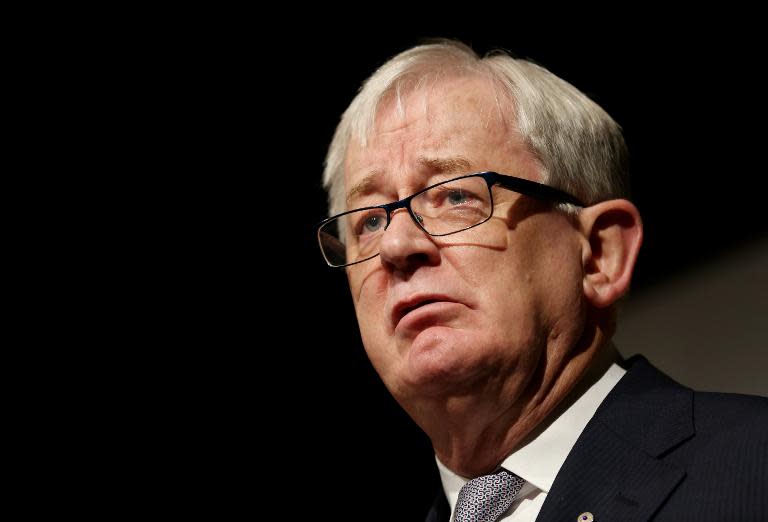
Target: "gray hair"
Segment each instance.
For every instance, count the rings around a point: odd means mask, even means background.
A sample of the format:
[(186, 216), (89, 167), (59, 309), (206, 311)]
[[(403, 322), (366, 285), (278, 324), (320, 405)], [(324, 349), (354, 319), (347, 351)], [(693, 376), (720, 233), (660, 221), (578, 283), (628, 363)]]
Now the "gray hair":
[(431, 82), (458, 76), (478, 76), (488, 78), (497, 90), (497, 100), (509, 100), (514, 111), (514, 124), (530, 151), (539, 161), (542, 167), (543, 182), (572, 194), (588, 204), (614, 198), (629, 197), (628, 152), (619, 126), (605, 111), (576, 88), (538, 65), (497, 51), (482, 58), (466, 45), (456, 41), (443, 41), (436, 43), (416, 46), (397, 55), (380, 67), (364, 84), (341, 118), (326, 156), (323, 184), (329, 195), (329, 215), (345, 211), (344, 163), (349, 143), (355, 137), (364, 148), (368, 137), (374, 128), (377, 110), (383, 101), (393, 99), (397, 110), (403, 113), (403, 96)]

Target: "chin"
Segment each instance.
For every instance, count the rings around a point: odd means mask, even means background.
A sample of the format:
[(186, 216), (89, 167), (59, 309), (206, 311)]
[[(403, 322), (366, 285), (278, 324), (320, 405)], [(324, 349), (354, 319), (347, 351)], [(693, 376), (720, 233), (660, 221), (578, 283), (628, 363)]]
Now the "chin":
[(399, 378), (407, 394), (420, 396), (442, 394), (449, 392), (457, 392), (465, 388), (478, 377), (478, 368), (474, 362), (479, 354), (477, 348), (479, 344), (475, 337), (451, 328), (434, 327), (421, 332), (402, 355)]

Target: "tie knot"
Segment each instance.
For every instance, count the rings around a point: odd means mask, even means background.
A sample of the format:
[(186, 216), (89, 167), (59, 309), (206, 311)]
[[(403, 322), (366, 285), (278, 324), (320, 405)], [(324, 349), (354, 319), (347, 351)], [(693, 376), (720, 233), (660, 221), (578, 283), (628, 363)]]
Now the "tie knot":
[(497, 473), (478, 477), (469, 481), (461, 489), (457, 500), (455, 522), (495, 522), (509, 507), (520, 490), (525, 481), (516, 475), (506, 470), (502, 470)]

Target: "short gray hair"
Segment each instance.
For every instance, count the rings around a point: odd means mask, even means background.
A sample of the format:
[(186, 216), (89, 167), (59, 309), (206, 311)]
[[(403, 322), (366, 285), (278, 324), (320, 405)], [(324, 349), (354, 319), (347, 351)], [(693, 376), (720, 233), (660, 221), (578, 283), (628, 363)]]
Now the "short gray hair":
[(514, 58), (504, 52), (497, 51), (482, 57), (461, 42), (445, 40), (440, 42), (416, 46), (393, 57), (383, 65), (367, 80), (342, 116), (326, 156), (323, 184), (329, 195), (329, 215), (345, 211), (344, 163), (350, 139), (355, 138), (364, 146), (375, 125), (376, 113), (383, 100), (394, 99), (396, 108), (402, 112), (404, 95), (432, 81), (459, 76), (480, 76), (489, 79), (497, 90), (497, 98), (509, 100), (515, 112), (513, 122), (530, 151), (542, 165), (543, 182), (572, 194), (589, 205), (603, 200), (629, 197), (628, 152), (619, 126), (604, 110), (573, 86), (541, 67), (529, 61)]

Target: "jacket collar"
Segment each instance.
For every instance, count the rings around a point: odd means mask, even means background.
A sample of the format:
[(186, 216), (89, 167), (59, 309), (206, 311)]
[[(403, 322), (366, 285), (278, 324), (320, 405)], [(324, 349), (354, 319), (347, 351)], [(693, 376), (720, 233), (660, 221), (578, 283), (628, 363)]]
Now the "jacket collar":
[[(560, 470), (536, 521), (576, 520), (579, 515), (586, 512), (592, 513), (596, 522), (610, 520), (647, 521), (684, 478), (685, 471), (660, 459), (668, 452), (694, 436), (692, 390), (678, 384), (655, 368), (643, 356), (636, 356), (626, 361), (627, 372), (606, 398), (586, 427)], [(441, 489), (425, 522), (446, 522), (450, 515), (450, 509)]]
[(636, 356), (628, 361), (629, 370), (600, 406), (580, 437), (560, 470), (537, 519), (541, 521), (558, 520), (576, 520), (581, 513), (591, 512), (596, 522), (603, 520), (647, 521), (685, 476), (685, 471), (658, 458), (694, 435), (692, 391), (676, 383), (653, 367), (644, 357)]

